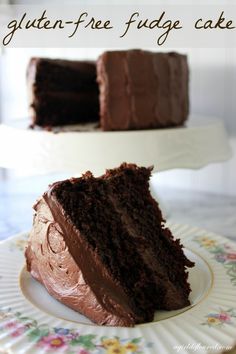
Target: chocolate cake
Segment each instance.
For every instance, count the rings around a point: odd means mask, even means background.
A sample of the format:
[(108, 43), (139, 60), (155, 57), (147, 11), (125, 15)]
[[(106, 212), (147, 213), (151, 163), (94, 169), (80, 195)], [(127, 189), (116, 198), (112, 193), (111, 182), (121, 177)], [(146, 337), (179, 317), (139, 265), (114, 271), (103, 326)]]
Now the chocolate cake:
[(35, 279), (42, 283), (50, 294), (66, 305), (86, 316), (96, 323), (102, 325), (129, 326), (153, 320), (155, 310), (175, 310), (189, 305), (190, 286), (187, 281), (187, 267), (192, 267), (193, 263), (185, 257), (179, 240), (174, 240), (170, 230), (164, 226), (164, 221), (157, 203), (150, 195), (149, 184), (151, 169), (123, 163), (119, 168), (107, 171), (103, 176), (96, 178), (89, 171), (81, 177), (54, 183), (34, 205), (35, 213), (33, 225), (26, 253), (27, 269)]
[(29, 94), (30, 110), (30, 114), (32, 121), (32, 126), (37, 125), (43, 127), (48, 127), (71, 124), (80, 122), (81, 123), (91, 122), (99, 120), (98, 87), (96, 81), (96, 65), (92, 62), (63, 60), (40, 58), (32, 58), (27, 69), (27, 81)]
[(183, 125), (187, 118), (189, 109), (188, 90), (188, 71), (187, 56), (175, 53), (155, 53), (139, 50), (128, 50), (126, 51), (112, 51), (103, 53), (99, 58), (96, 63), (64, 60), (57, 60), (38, 58), (31, 59), (27, 74), (30, 97), (30, 105), (32, 124), (44, 127), (58, 126), (62, 125), (100, 121), (101, 130), (116, 130), (145, 129), (171, 127)]
[(139, 50), (129, 50), (127, 51), (112, 51), (106, 52), (99, 57), (97, 64), (97, 79), (99, 84), (100, 98), (100, 117), (101, 125), (103, 130), (117, 130), (140, 129), (171, 127), (182, 125), (186, 121), (189, 110), (188, 87), (188, 71), (187, 56), (175, 53), (155, 53)]

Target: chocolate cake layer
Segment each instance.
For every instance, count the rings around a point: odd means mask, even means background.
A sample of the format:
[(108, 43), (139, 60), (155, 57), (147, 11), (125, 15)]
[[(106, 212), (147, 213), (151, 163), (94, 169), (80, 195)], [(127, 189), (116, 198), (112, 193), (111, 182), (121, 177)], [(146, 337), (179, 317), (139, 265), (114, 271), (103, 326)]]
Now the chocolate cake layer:
[(75, 310), (87, 316), (93, 321), (100, 324), (123, 326), (132, 326), (136, 323), (152, 321), (156, 309), (174, 310), (189, 305), (188, 297), (190, 289), (187, 279), (186, 267), (190, 267), (194, 264), (186, 258), (182, 250), (179, 240), (174, 241), (170, 231), (164, 227), (161, 212), (157, 204), (150, 195), (148, 181), (151, 170), (133, 165), (123, 164), (119, 169), (108, 170), (104, 176), (95, 179), (89, 171), (82, 177), (55, 183), (50, 188), (34, 206), (36, 212), (28, 246), (26, 251), (27, 269), (31, 272), (32, 276), (43, 284), (51, 295)]
[(140, 129), (171, 127), (182, 125), (186, 121), (189, 110), (188, 85), (189, 76), (188, 71), (187, 56), (175, 53), (155, 53), (139, 50), (129, 50), (127, 51), (112, 51), (103, 53), (99, 58), (97, 62), (97, 80), (99, 85), (100, 97), (100, 116), (101, 126), (103, 130), (117, 130)]
[(98, 108), (98, 100), (97, 91), (93, 91), (88, 94), (87, 92), (76, 93), (76, 92), (63, 92), (55, 91), (57, 92), (50, 91), (52, 92), (41, 92), (34, 96), (34, 100), (30, 108), (30, 114), (34, 125), (45, 127), (65, 125), (83, 123), (92, 122), (97, 120)]
[(91, 62), (75, 61), (54, 59), (38, 58), (32, 58), (27, 69), (27, 78), (30, 106), (30, 114), (32, 121), (32, 125), (38, 125), (44, 127), (48, 127), (63, 124), (61, 125), (99, 121), (99, 115), (98, 88), (96, 81), (96, 70), (95, 63)]

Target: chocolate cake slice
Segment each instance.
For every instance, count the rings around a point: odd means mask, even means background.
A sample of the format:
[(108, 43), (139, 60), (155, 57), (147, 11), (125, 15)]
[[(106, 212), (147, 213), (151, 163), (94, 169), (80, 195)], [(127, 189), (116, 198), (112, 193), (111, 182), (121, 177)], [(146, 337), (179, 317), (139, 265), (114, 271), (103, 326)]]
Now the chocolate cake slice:
[(54, 126), (99, 121), (98, 86), (96, 82), (96, 68), (95, 63), (91, 62), (40, 58), (32, 58), (27, 69), (27, 81), (29, 94), (30, 110), (30, 114), (32, 122), (32, 126), (37, 125), (43, 127), (50, 127)]
[(42, 283), (50, 294), (66, 305), (86, 316), (96, 323), (102, 325), (131, 326), (153, 320), (155, 310), (175, 310), (189, 305), (190, 286), (187, 281), (188, 274), (185, 268), (194, 266), (192, 262), (185, 257), (179, 240), (174, 240), (170, 230), (164, 226), (164, 221), (157, 203), (151, 196), (149, 189), (149, 180), (152, 169), (124, 163), (118, 168), (108, 171), (102, 176), (96, 179), (89, 171), (81, 177), (54, 183), (35, 205), (35, 216), (26, 253), (27, 269), (35, 279)]
[(189, 110), (188, 85), (188, 71), (187, 56), (176, 53), (157, 53), (140, 50), (128, 50), (126, 51), (109, 51), (102, 54), (97, 61), (97, 80), (99, 85), (100, 99), (100, 114), (101, 126), (103, 130), (118, 130), (141, 129), (172, 127), (183, 125), (187, 118)]

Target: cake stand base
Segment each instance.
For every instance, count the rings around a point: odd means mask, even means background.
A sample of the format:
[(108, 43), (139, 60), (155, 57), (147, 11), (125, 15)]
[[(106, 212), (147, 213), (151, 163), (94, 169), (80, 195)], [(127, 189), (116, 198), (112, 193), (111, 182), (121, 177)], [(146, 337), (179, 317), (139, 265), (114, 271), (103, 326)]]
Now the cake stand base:
[(117, 167), (123, 162), (130, 162), (145, 166), (154, 166), (153, 172), (177, 168), (186, 168), (197, 169), (214, 162), (226, 161), (231, 155), (231, 151), (223, 124), (220, 120), (198, 117), (191, 117), (186, 127), (135, 131), (110, 132), (92, 131), (64, 131), (56, 133), (29, 129), (0, 124), (0, 167), (20, 169), (24, 169), (30, 174), (36, 174), (58, 172), (69, 172), (77, 175), (89, 170), (98, 175), (103, 174), (105, 169)]

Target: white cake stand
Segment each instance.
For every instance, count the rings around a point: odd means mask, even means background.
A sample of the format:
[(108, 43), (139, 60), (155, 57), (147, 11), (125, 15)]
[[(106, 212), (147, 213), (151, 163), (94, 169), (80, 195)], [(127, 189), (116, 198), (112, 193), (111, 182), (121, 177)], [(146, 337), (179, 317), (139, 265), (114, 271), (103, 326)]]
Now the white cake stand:
[(170, 129), (112, 132), (90, 131), (67, 131), (55, 133), (46, 131), (29, 129), (15, 125), (0, 124), (0, 167), (19, 169), (24, 169), (31, 174), (38, 174), (56, 172), (70, 172), (77, 175), (89, 170), (96, 175), (102, 174), (105, 169), (116, 167), (123, 162), (130, 162), (145, 166), (154, 165), (154, 171), (160, 171), (177, 168), (188, 168), (195, 169), (200, 168), (210, 163), (224, 161), (230, 158), (231, 151), (223, 123), (216, 119), (195, 116), (190, 119), (186, 127)]

